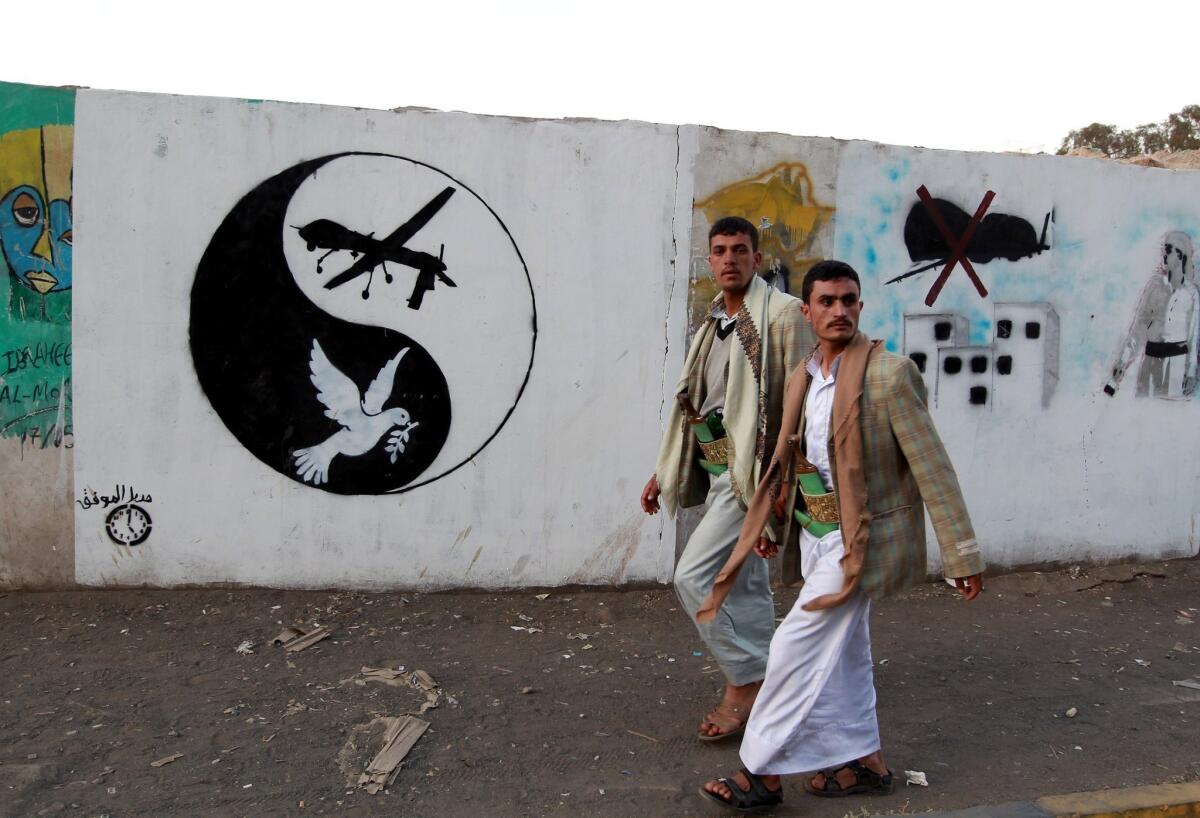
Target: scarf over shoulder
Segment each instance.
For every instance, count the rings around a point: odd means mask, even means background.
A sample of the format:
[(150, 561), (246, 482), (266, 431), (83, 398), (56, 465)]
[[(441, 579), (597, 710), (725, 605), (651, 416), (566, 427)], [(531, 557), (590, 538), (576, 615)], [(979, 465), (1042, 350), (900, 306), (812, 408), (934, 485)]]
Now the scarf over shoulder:
[[(841, 356), (832, 409), (832, 444), (836, 453), (834, 478), (839, 495), (839, 510), (845, 551), (841, 561), (844, 577), (842, 591), (814, 598), (803, 606), (808, 611), (835, 607), (845, 602), (858, 586), (867, 550), (871, 518), (868, 504), (861, 425), (861, 403), (864, 377), (869, 359), (882, 345), (882, 341), (871, 341), (861, 332), (856, 334)], [(758, 542), (760, 536), (770, 521), (774, 505), (781, 492), (787, 492), (787, 508), (793, 508), (795, 459), (801, 433), (800, 420), (810, 378), (806, 366), (800, 366), (790, 378), (786, 393), (780, 434), (772, 459), (753, 496), (735, 548), (717, 577), (710, 594), (697, 612), (696, 621), (707, 622), (713, 619), (734, 584), (739, 570)]]
[[(731, 345), (724, 408), (724, 423), (728, 437), (729, 466), (733, 491), (740, 505), (746, 506), (758, 481), (767, 446), (768, 350), (771, 323), (794, 299), (776, 290), (755, 274), (735, 320), (736, 343)], [(689, 505), (690, 487), (699, 468), (696, 463), (698, 448), (677, 401), (673, 400), (667, 409), (666, 430), (656, 460), (656, 473), (661, 499), (668, 514), (673, 516), (679, 507)], [(695, 406), (701, 406), (703, 365), (716, 329), (716, 321), (709, 320), (692, 341), (681, 376), (673, 395), (688, 394)], [(699, 502), (708, 490), (705, 484)]]

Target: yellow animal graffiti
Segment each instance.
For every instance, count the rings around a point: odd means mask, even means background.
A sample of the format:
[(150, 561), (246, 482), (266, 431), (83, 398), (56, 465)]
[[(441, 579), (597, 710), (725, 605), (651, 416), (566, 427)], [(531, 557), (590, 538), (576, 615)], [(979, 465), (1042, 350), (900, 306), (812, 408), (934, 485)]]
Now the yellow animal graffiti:
[[(822, 257), (813, 250), (823, 228), (830, 223), (835, 209), (817, 201), (812, 180), (806, 166), (799, 162), (784, 162), (776, 165), (754, 177), (734, 182), (695, 204), (695, 209), (702, 212), (710, 224), (724, 216), (739, 216), (747, 219), (759, 228), (764, 273), (780, 276), (791, 283), (789, 289), (798, 292), (801, 276)], [(695, 282), (692, 307), (699, 303), (702, 309), (716, 293), (715, 285), (709, 275)]]

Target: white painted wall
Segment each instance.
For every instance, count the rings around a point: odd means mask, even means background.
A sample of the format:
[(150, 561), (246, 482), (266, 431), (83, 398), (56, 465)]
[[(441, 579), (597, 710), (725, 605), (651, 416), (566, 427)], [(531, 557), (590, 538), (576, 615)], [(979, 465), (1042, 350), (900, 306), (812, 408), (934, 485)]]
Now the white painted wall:
[[(1198, 400), (1137, 396), (1135, 371), (1112, 397), (1102, 391), (1144, 285), (1160, 266), (1163, 234), (1183, 230), (1200, 246), (1200, 175), (1076, 159), (940, 152), (865, 143), (634, 123), (524, 121), (430, 112), (390, 112), (80, 90), (75, 116), (74, 481), (74, 579), (83, 585), (242, 583), (282, 587), (487, 588), (667, 581), (687, 523), (644, 517), (636, 503), (657, 449), (667, 395), (676, 380), (696, 314), (712, 293), (704, 260), (709, 222), (729, 208), (770, 224), (773, 253), (792, 265), (794, 292), (806, 265), (821, 257), (847, 260), (864, 276), (864, 330), (904, 353), (906, 328), (930, 335), (927, 316), (946, 315), (956, 330), (947, 342), (988, 360), (988, 371), (955, 380), (954, 395), (931, 396), (934, 416), (958, 471), (987, 558), (993, 566), (1196, 555)], [(416, 273), (393, 267), (397, 284), (375, 283), (368, 301), (352, 286), (330, 294), (310, 267), (315, 259), (288, 226), (281, 241), (288, 269), (311, 305), (354, 324), (391, 327), (428, 348), (445, 373), (455, 408), (446, 444), (425, 471), (397, 494), (333, 494), (297, 479), (294, 462), (273, 465), (251, 454), (213, 407), (198, 378), (188, 334), (198, 264), (227, 214), (263, 181), (303, 161), (345, 151), (405, 156), (450, 175), (462, 188), (409, 247), (444, 256), (459, 289), (437, 288), (418, 314), (403, 303)], [(977, 262), (989, 296), (981, 298), (957, 269), (932, 308), (922, 304), (938, 269), (890, 285), (884, 282), (915, 267), (903, 231), (919, 185), (970, 213), (988, 188), (997, 194), (989, 212), (1020, 216), (1040, 231), (1045, 214), (1054, 213), (1045, 249), (1029, 258)], [(309, 222), (327, 213), (381, 238), (443, 182), (397, 172), (394, 163), (355, 159), (319, 170), (293, 199), (288, 221)], [(132, 494), (153, 520), (150, 535), (138, 546), (117, 545), (106, 532), (106, 518)], [(512, 404), (536, 304), (538, 330), (533, 365), (521, 398), (494, 439), (464, 466), (454, 469)], [(996, 334), (1001, 312), (1044, 325), (1040, 340)], [(941, 389), (937, 361), (955, 352), (923, 336), (931, 392)], [(309, 382), (279, 411), (320, 414)], [(530, 289), (495, 227), (505, 226), (528, 270)], [(985, 403), (970, 405), (966, 380), (989, 389)], [(1021, 363), (1006, 377), (995, 368), (1006, 354)], [(331, 270), (353, 263), (344, 253), (330, 260)]]
[[(864, 277), (864, 330), (901, 352), (903, 316), (952, 311), (970, 321), (968, 344), (993, 345), (997, 303), (1023, 302), (1022, 321), (1050, 305), (1058, 321), (1045, 320), (1045, 331), (1058, 335), (1058, 348), (1047, 364), (1058, 369), (1054, 380), (1023, 372), (993, 376), (994, 400), (982, 408), (939, 397), (933, 415), (957, 469), (986, 558), (994, 565), (1010, 566), (1082, 560), (1113, 561), (1135, 557), (1162, 558), (1197, 554), (1196, 526), (1200, 513), (1200, 462), (1190, 454), (1200, 448), (1200, 396), (1181, 401), (1135, 396), (1136, 372), (1128, 374), (1114, 397), (1102, 393), (1114, 350), (1128, 328), (1141, 289), (1157, 269), (1162, 234), (1178, 229), (1200, 238), (1200, 174), (1148, 169), (1095, 160), (933, 151), (854, 142), (842, 148), (838, 176), (836, 256), (850, 262)], [(881, 283), (910, 268), (902, 227), (920, 184), (935, 197), (946, 198), (972, 214), (988, 188), (997, 194), (988, 212), (1021, 215), (1040, 232), (1046, 212), (1055, 212), (1046, 252), (1016, 261), (1000, 259), (974, 266), (990, 293), (980, 298), (961, 268), (954, 271), (932, 309), (922, 303), (939, 269), (888, 286)]]
[[(289, 587), (496, 587), (667, 580), (672, 569), (674, 533), (639, 511), (636, 498), (650, 470), (656, 443), (669, 329), (679, 331), (679, 310), (668, 316), (674, 274), (673, 220), (679, 152), (675, 128), (632, 123), (530, 122), (458, 114), (370, 112), (322, 107), (101, 92), (80, 92), (76, 113), (77, 268), (105, 272), (79, 280), (76, 317), (76, 492), (122, 484), (151, 497), (152, 535), (136, 547), (115, 546), (105, 533), (103, 507), (76, 512), (76, 579), (84, 585), (234, 582)], [(440, 168), (472, 188), (503, 219), (527, 264), (537, 302), (538, 340), (529, 384), (505, 427), (471, 463), (432, 483), (401, 494), (341, 496), (298, 483), (250, 455), (219, 419), (197, 382), (188, 343), (190, 292), (200, 257), (228, 210), (260, 181), (303, 160), (348, 150), (400, 154)], [(442, 356), (469, 342), (448, 322), (420, 329)], [(492, 307), (510, 297), (515, 321), (528, 322), (528, 291), (491, 292)], [(460, 394), (465, 422), (491, 399), (486, 371), (476, 394)], [(464, 275), (455, 294), (471, 291)]]

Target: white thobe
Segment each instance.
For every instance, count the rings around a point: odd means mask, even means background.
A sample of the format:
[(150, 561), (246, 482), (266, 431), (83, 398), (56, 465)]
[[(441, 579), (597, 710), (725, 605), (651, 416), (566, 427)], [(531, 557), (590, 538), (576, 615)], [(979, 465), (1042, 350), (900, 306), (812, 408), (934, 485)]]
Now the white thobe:
[[(839, 607), (808, 612), (801, 606), (818, 596), (839, 592), (844, 584), (841, 561), (844, 551), (840, 528), (818, 539), (806, 531), (801, 531), (801, 569), (806, 582), (793, 608), (777, 629), (771, 642), (765, 678), (747, 724), (740, 751), (742, 761), (752, 773), (780, 775), (811, 771), (842, 764), (871, 754), (880, 748), (869, 629), (869, 598), (859, 589)], [(821, 374), (819, 349), (807, 365), (811, 378), (805, 409), (806, 423), (805, 438), (807, 458), (816, 467), (827, 489), (833, 485), (827, 442), (839, 359), (834, 360), (828, 379)]]
[(1182, 398), (1185, 378), (1193, 377), (1195, 372), (1197, 333), (1197, 322), (1200, 315), (1200, 292), (1192, 281), (1185, 281), (1179, 288), (1174, 290), (1167, 304), (1163, 319), (1162, 341), (1168, 343), (1181, 343), (1187, 346), (1187, 352), (1183, 355), (1174, 356), (1163, 359), (1164, 372), (1162, 379), (1165, 384), (1165, 397), (1177, 399)]

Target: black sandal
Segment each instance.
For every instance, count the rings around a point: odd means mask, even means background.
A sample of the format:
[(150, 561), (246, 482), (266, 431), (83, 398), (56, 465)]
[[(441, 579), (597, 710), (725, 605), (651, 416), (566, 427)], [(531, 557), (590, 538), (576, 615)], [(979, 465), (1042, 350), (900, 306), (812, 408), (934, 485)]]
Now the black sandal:
[[(882, 775), (866, 767), (858, 761), (852, 761), (839, 767), (820, 771), (825, 777), (825, 788), (819, 789), (813, 786), (811, 778), (803, 783), (806, 792), (819, 797), (837, 798), (860, 794), (883, 795), (891, 794), (895, 788), (891, 770)], [(856, 784), (843, 789), (836, 776), (841, 769), (849, 769), (856, 775)]]
[(751, 773), (743, 767), (740, 771), (750, 784), (750, 789), (742, 789), (732, 777), (717, 779), (718, 782), (724, 784), (730, 791), (730, 799), (725, 799), (702, 786), (700, 793), (715, 802), (729, 809), (744, 813), (762, 811), (772, 809), (782, 803), (782, 786), (776, 790), (768, 789), (760, 776)]

